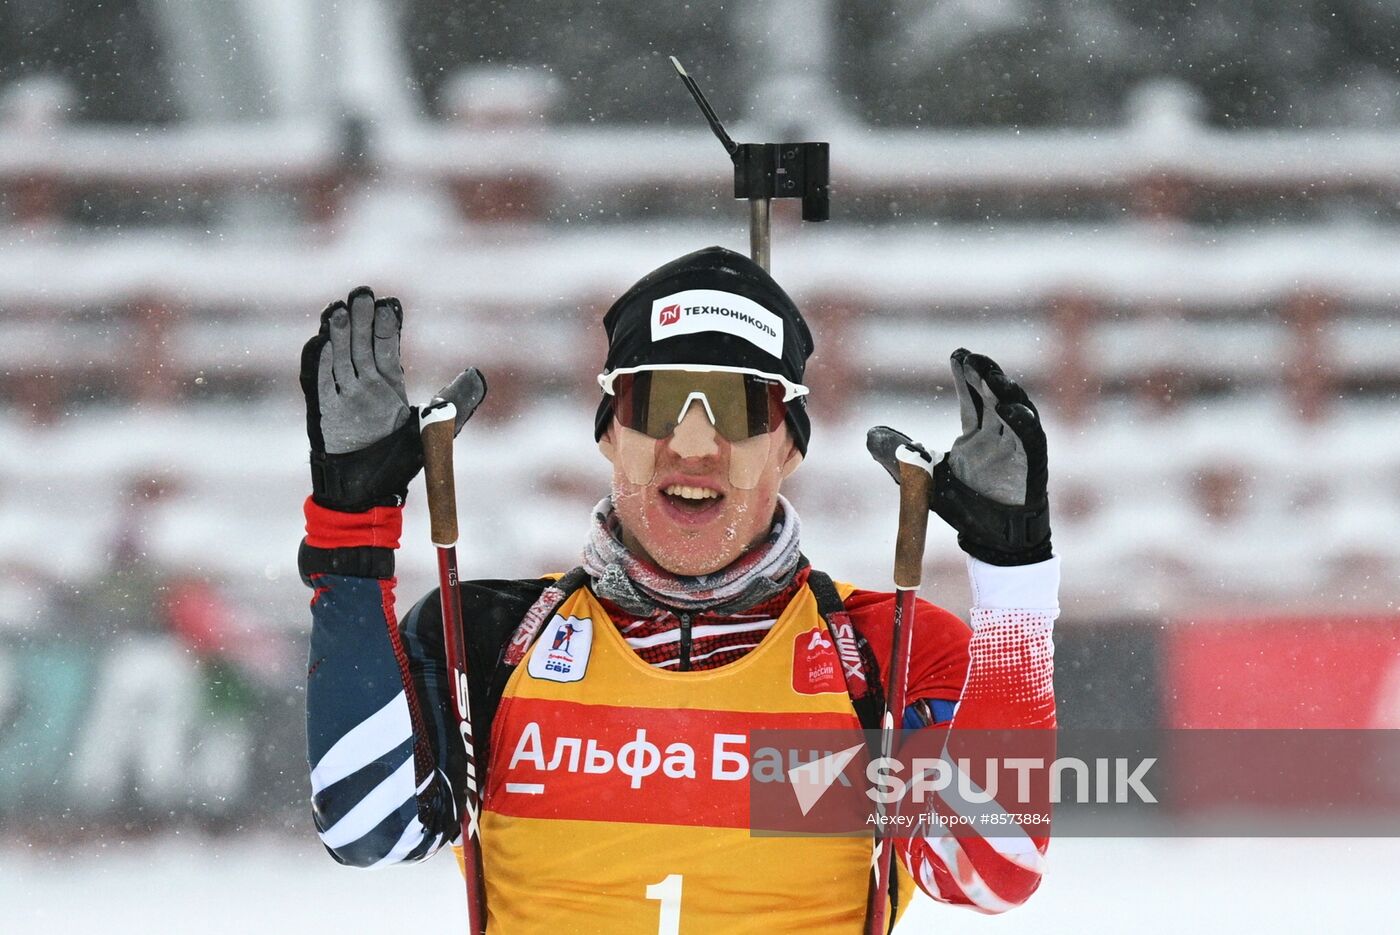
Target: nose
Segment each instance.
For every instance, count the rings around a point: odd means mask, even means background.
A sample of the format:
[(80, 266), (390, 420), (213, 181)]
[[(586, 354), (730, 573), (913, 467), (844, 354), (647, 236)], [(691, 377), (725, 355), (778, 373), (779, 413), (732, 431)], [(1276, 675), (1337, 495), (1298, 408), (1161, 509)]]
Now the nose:
[(670, 437), (668, 444), (671, 451), (681, 458), (698, 458), (718, 455), (719, 451), (715, 429), (709, 420), (703, 404), (698, 399), (692, 401), (683, 417)]

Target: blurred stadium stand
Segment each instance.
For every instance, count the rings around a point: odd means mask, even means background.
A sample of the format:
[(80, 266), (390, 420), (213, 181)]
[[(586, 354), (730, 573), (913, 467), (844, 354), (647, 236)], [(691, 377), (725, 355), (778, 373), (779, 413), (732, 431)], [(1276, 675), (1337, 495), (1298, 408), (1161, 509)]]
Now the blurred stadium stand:
[[(69, 532), (51, 546), (55, 576), (82, 574), (99, 560), (113, 511), (102, 504), (141, 470), (173, 473), (182, 493), (155, 547), (232, 579), (241, 590), (289, 595), (301, 476), (296, 352), (326, 301), (363, 282), (403, 297), (410, 313), (405, 358), (420, 393), (468, 362), (486, 369), (494, 392), (468, 442), (466, 491), (486, 490), (478, 515), (492, 547), (473, 570), (523, 575), (572, 560), (587, 507), (606, 481), (586, 434), (601, 343), (598, 321), (612, 296), (662, 259), (708, 243), (743, 244), (743, 210), (728, 199), (728, 168), (718, 147), (650, 56), (644, 97), (674, 93), (666, 123), (588, 121), (551, 71), (486, 64), (436, 78), (435, 116), (407, 113), (400, 95), (346, 88), (281, 106), (270, 96), (253, 117), (185, 106), (192, 116), (117, 122), (70, 118), (82, 81), (37, 73), (15, 76), (0, 98), (0, 179), (6, 234), (0, 249), (0, 385), (3, 396), (0, 563), (28, 562), (59, 523)], [(839, 108), (800, 50), (766, 58), (758, 74), (770, 89), (789, 71), (808, 106), (789, 130), (832, 141), (835, 221), (801, 228), (790, 210), (776, 216), (775, 272), (815, 320), (820, 345), (812, 376), (819, 442), (794, 487), (817, 559), (870, 582), (885, 578), (888, 495), (858, 444), (865, 425), (888, 420), (944, 444), (956, 433), (942, 359), (959, 344), (992, 353), (1029, 385), (1051, 424), (1057, 542), (1067, 559), (1066, 600), (1082, 617), (1167, 614), (1238, 605), (1394, 607), (1400, 557), (1400, 436), (1393, 432), (1399, 379), (1400, 131), (1360, 127), (1226, 129), (1211, 123), (1204, 98), (1173, 78), (1141, 83), (1113, 126), (939, 129), (866, 125)], [(716, 98), (737, 139), (773, 133), (763, 101)], [(336, 35), (365, 36), (396, 22), (383, 4), (348, 3)], [(928, 560), (941, 579), (959, 579), (955, 546), (935, 534)], [(411, 583), (431, 581), (428, 550), (407, 548), (402, 565)], [(142, 6), (148, 31), (167, 38), (174, 26)], [(698, 47), (690, 65), (703, 82), (717, 70)], [(183, 73), (167, 64), (164, 81), (179, 89)], [(93, 508), (71, 517), (74, 490)], [(713, 83), (730, 94), (738, 79), (725, 74)], [(808, 46), (832, 41), (805, 25)], [(424, 28), (411, 14), (396, 29)]]

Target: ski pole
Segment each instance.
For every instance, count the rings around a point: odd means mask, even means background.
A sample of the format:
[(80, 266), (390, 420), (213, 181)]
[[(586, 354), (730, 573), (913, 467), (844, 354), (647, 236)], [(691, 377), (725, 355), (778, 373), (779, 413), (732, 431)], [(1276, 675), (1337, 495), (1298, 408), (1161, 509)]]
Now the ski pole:
[[(932, 462), (909, 446), (902, 446), (896, 452), (900, 474), (900, 501), (893, 576), (896, 589), (896, 598), (892, 628), (893, 642), (886, 683), (886, 705), (881, 727), (881, 757), (892, 757), (896, 726), (902, 719), (907, 703), (909, 662), (913, 637), (916, 594), (921, 582), (929, 506)], [(880, 836), (885, 826), (877, 824), (877, 835), (868, 893), (866, 934), (885, 935), (892, 920), (887, 923), (889, 882), (893, 867), (894, 838)]]
[(444, 643), (452, 701), (466, 762), (465, 801), (461, 823), (461, 837), (468, 916), (468, 931), (474, 935), (484, 935), (486, 928), (486, 907), (479, 823), (479, 797), (476, 755), (468, 691), (466, 651), (463, 639), (456, 548), (458, 530), (453, 461), (454, 425), (457, 411), (455, 404), (437, 397), (419, 413), (431, 534), (437, 553)]

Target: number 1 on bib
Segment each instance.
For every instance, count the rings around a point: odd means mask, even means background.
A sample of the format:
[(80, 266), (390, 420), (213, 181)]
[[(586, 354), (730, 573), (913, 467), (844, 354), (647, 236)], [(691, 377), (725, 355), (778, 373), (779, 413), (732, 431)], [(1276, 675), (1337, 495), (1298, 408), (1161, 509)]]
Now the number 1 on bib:
[(660, 882), (646, 886), (646, 899), (657, 900), (661, 902), (657, 935), (679, 935), (682, 886), (682, 874), (670, 874)]

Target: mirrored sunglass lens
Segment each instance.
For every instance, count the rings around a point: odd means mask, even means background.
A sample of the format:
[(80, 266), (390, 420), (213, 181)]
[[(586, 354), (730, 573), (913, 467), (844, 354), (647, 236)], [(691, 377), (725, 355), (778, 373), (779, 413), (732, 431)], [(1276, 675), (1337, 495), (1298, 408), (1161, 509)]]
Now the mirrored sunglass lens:
[[(702, 394), (713, 414), (716, 431), (729, 440), (735, 442), (766, 433), (781, 421), (785, 410), (782, 400), (784, 393), (780, 383), (751, 375), (732, 373), (709, 373), (685, 371), (645, 371), (633, 377), (648, 376), (649, 380), (624, 382), (627, 377), (619, 377), (617, 383), (619, 422), (659, 440), (670, 435), (684, 416), (682, 406), (701, 404), (694, 394)], [(624, 404), (623, 395), (631, 399)]]
[(747, 396), (749, 427), (748, 437), (752, 437), (770, 432), (782, 422), (786, 414), (785, 389), (780, 382), (756, 376), (748, 376), (745, 382)]
[(643, 432), (647, 432), (647, 422), (650, 406), (651, 373), (644, 371), (639, 373), (619, 375), (613, 383), (615, 417), (618, 423), (627, 428)]
[(744, 375), (728, 373), (702, 374), (705, 379), (700, 381), (714, 414), (716, 431), (730, 441), (740, 441), (750, 436), (750, 421)]
[(681, 408), (690, 396), (691, 392), (697, 389), (691, 378), (695, 375), (671, 371), (656, 371), (651, 373), (650, 396), (647, 419), (643, 430), (653, 438), (662, 439), (673, 433), (683, 415)]

